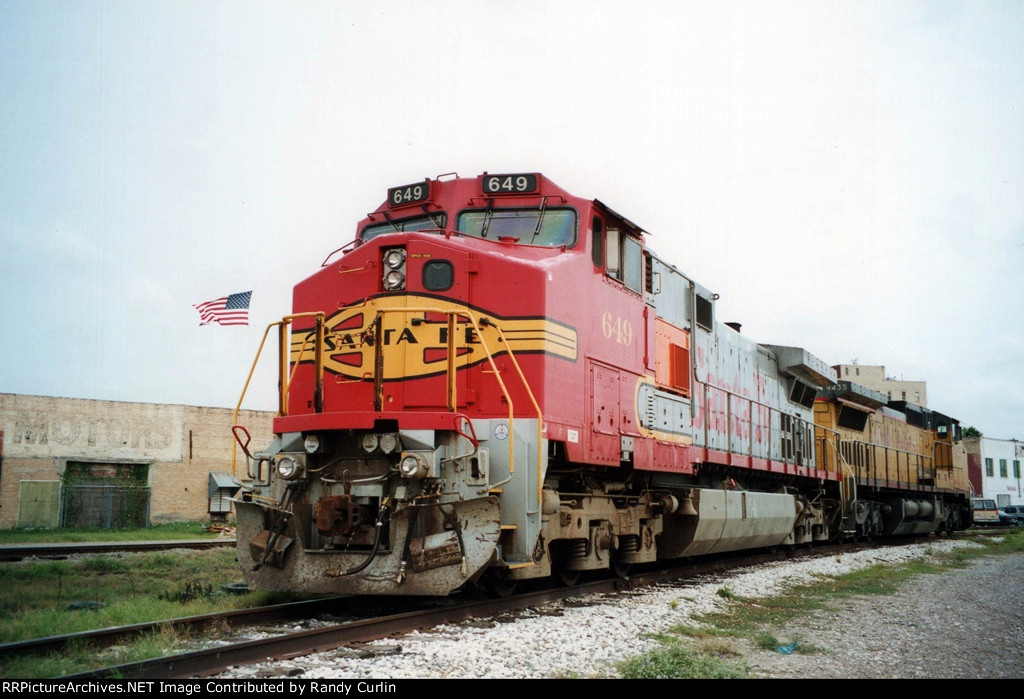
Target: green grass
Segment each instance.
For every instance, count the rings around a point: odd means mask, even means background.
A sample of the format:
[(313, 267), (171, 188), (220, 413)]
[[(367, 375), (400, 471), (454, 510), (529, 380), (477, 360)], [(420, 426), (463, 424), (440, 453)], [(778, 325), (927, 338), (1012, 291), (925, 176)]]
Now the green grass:
[(160, 629), (155, 632), (142, 635), (130, 644), (97, 650), (81, 644), (71, 644), (64, 651), (43, 657), (17, 657), (5, 660), (2, 668), (3, 678), (35, 679), (52, 678), (97, 668), (114, 666), (163, 656), (174, 652), (175, 647), (187, 640), (186, 636), (167, 629)]
[[(222, 586), (243, 580), (233, 547), (202, 551), (187, 550), (86, 556), (63, 561), (31, 561), (0, 564), (0, 643), (256, 606), (297, 599), (294, 595), (260, 592), (238, 595), (226, 593)], [(105, 653), (98, 661), (94, 649), (75, 648), (51, 658), (15, 659), (0, 657), (0, 677), (49, 677), (166, 654), (179, 636), (166, 630), (117, 649), (116, 654)]]
[(748, 676), (749, 671), (744, 663), (722, 657), (721, 653), (706, 649), (696, 649), (688, 647), (675, 638), (663, 642), (661, 647), (645, 655), (632, 658), (622, 662), (617, 666), (621, 675), (624, 679), (741, 679)]
[(176, 522), (178, 523), (161, 524), (143, 528), (125, 529), (73, 529), (69, 528), (37, 529), (14, 528), (0, 530), (0, 546), (17, 544), (90, 542), (145, 541), (200, 539), (217, 539), (219, 534), (206, 531), (204, 523), (194, 522)]
[(697, 616), (697, 625), (677, 625), (657, 637), (662, 646), (650, 654), (630, 659), (618, 665), (620, 673), (626, 678), (700, 678), (743, 677), (749, 672), (746, 665), (732, 660), (728, 638), (741, 639), (759, 649), (772, 652), (785, 643), (797, 642), (795, 652), (802, 654), (816, 654), (828, 652), (797, 637), (780, 642), (788, 624), (817, 610), (831, 609), (851, 597), (892, 594), (921, 574), (936, 574), (967, 566), (977, 557), (1024, 552), (1024, 530), (1012, 530), (997, 541), (989, 537), (973, 538), (981, 547), (961, 547), (949, 552), (935, 553), (930, 546), (924, 557), (896, 565), (882, 564), (837, 576), (820, 576), (812, 582), (792, 586), (783, 594), (774, 597), (744, 598), (723, 585), (716, 593), (725, 602), (723, 609)]

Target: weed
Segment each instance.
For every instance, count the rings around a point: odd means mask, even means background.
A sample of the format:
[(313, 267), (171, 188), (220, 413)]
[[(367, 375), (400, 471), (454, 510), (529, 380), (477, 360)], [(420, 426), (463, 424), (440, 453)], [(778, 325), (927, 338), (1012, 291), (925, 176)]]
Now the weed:
[(109, 556), (91, 556), (83, 560), (78, 569), (83, 572), (94, 572), (98, 574), (107, 574), (111, 573), (124, 572), (129, 570), (128, 564), (120, 558)]
[(741, 657), (741, 653), (737, 651), (730, 641), (722, 638), (705, 638), (699, 640), (696, 645), (696, 650), (700, 653), (707, 655), (724, 659)]
[(158, 594), (158, 599), (171, 601), (180, 603), (184, 603), (205, 597), (212, 597), (214, 594), (214, 589), (212, 585), (199, 582), (186, 582), (182, 589), (175, 591), (170, 591)]
[(763, 650), (774, 650), (780, 646), (780, 643), (777, 637), (771, 633), (763, 631), (755, 634), (754, 642), (757, 647)]
[(685, 647), (679, 641), (672, 641), (645, 655), (636, 657), (619, 663), (618, 668), (623, 678), (630, 679), (738, 679), (748, 677), (749, 671), (745, 664), (730, 662), (714, 655)]
[(814, 644), (805, 641), (799, 638), (799, 642), (796, 648), (796, 653), (802, 655), (810, 655), (827, 654), (830, 652), (823, 648)]
[(694, 626), (682, 624), (674, 626), (669, 629), (670, 633), (679, 636), (701, 639), (731, 635), (726, 631), (714, 626)]

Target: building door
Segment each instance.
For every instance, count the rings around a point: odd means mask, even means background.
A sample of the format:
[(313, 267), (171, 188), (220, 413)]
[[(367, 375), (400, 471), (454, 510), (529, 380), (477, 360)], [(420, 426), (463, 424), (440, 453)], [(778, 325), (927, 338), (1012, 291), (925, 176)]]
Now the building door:
[(18, 509), (18, 526), (25, 528), (54, 528), (59, 526), (61, 481), (44, 481), (22, 480), (20, 486)]
[(64, 475), (64, 504), (61, 523), (63, 527), (111, 529), (149, 526), (151, 490), (148, 486), (148, 464), (124, 463), (68, 462)]

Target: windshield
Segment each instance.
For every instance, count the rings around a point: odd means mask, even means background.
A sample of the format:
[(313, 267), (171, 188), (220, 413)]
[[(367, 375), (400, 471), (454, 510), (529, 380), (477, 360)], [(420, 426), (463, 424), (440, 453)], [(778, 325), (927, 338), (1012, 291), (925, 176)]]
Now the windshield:
[(377, 224), (369, 225), (364, 228), (360, 236), (363, 241), (367, 241), (379, 235), (397, 232), (408, 232), (434, 228), (443, 229), (446, 223), (446, 215), (442, 212), (432, 213), (432, 214), (413, 217)]
[(466, 235), (490, 239), (513, 238), (520, 244), (553, 247), (574, 245), (576, 240), (576, 212), (571, 209), (530, 209), (522, 210), (500, 209), (496, 210), (464, 211), (458, 215), (458, 230)]

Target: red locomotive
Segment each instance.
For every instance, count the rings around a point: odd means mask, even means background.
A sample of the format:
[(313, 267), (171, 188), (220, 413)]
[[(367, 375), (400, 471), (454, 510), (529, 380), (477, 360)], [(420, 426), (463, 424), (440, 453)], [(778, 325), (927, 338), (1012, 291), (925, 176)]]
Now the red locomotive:
[(818, 389), (835, 386), (835, 370), (803, 349), (758, 344), (716, 318), (716, 295), (648, 250), (642, 229), (599, 201), (575, 197), (538, 173), (426, 180), (388, 190), (388, 200), (358, 225), (356, 240), (294, 288), (294, 312), (279, 323), (281, 400), (270, 448), (248, 456), (248, 478), (236, 503), (240, 560), (253, 587), (339, 593), (443, 595), (483, 580), (503, 592), (520, 580), (552, 575), (569, 584), (584, 570), (608, 569), (623, 575), (629, 566), (658, 559), (823, 540), (846, 535), (947, 530), (968, 524), (967, 496), (952, 477), (937, 482), (933, 474), (967, 467), (955, 434), (922, 425), (914, 437), (933, 479), (897, 475), (882, 482), (850, 461), (858, 434), (840, 415), (849, 407), (876, 416), (878, 436), (899, 413), (823, 392), (820, 424), (814, 423)]

